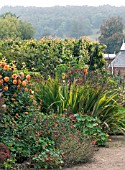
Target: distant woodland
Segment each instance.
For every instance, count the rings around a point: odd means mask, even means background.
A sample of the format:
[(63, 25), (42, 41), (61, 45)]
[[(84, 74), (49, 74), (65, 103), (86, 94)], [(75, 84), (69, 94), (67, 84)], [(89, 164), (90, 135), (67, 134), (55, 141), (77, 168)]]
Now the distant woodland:
[(68, 37), (70, 38), (75, 37), (73, 38), (78, 38), (82, 36), (87, 36), (92, 35), (96, 33), (97, 34), (100, 29), (100, 27), (103, 23), (106, 20), (110, 18), (116, 16), (120, 16), (122, 19), (124, 25), (125, 23), (125, 7), (117, 7), (106, 5), (97, 7), (87, 6), (67, 6), (63, 7), (59, 6), (51, 7), (30, 7), (16, 6), (18, 7), (4, 6), (4, 7), (0, 9), (0, 15), (1, 15), (7, 12), (10, 12), (14, 14), (22, 20), (27, 21), (31, 23), (35, 29), (35, 33), (34, 37), (35, 39), (39, 39), (44, 36), (48, 36), (64, 38)]

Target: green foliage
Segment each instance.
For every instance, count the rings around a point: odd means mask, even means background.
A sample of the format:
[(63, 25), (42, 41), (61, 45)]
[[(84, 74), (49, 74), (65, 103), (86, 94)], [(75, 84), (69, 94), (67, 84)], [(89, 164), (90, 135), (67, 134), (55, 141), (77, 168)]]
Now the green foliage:
[(123, 111), (121, 115), (120, 111), (122, 107), (120, 103), (120, 97), (115, 89), (109, 89), (112, 85), (105, 76), (100, 78), (98, 76), (93, 78), (96, 79), (95, 85), (93, 79), (88, 79), (88, 77), (86, 77), (86, 81), (82, 84), (78, 84), (77, 82), (73, 82), (69, 87), (69, 83), (67, 86), (66, 79), (61, 85), (59, 81), (60, 80), (49, 79), (45, 82), (43, 81), (36, 86), (38, 90), (37, 95), (36, 93), (36, 98), (39, 103), (42, 103), (38, 106), (40, 107), (42, 112), (46, 112), (50, 114), (53, 113), (62, 114), (66, 112), (68, 115), (74, 113), (81, 113), (84, 115), (90, 115), (94, 117), (95, 118), (97, 117), (102, 123), (101, 125), (103, 129), (107, 132), (113, 132), (113, 129), (121, 129), (121, 132), (124, 133), (125, 127), (124, 122), (123, 124), (122, 119), (124, 119), (124, 116)]
[(104, 45), (100, 45), (97, 43), (90, 44), (92, 43), (90, 43), (88, 48), (89, 50), (90, 57), (89, 64), (89, 70), (93, 70), (100, 69), (101, 70), (104, 66), (106, 63), (104, 57), (104, 53), (103, 52), (106, 47)]
[(73, 39), (63, 39), (65, 40), (57, 39), (47, 39), (43, 38), (43, 39), (39, 41), (33, 40), (21, 41), (17, 40), (13, 41), (14, 40), (1, 41), (0, 46), (0, 57), (1, 59), (6, 56), (6, 59), (8, 63), (12, 61), (14, 62), (18, 70), (20, 70), (24, 69), (24, 65), (28, 71), (36, 72), (40, 72), (46, 79), (48, 75), (53, 76), (58, 75), (59, 69), (60, 71), (60, 66), (65, 66), (66, 70), (63, 71), (70, 72), (72, 68), (73, 69), (84, 68), (85, 64), (91, 64), (92, 69), (98, 69), (96, 68), (102, 69), (105, 63), (104, 59), (103, 58), (103, 49), (104, 47), (99, 45), (98, 43), (92, 43), (87, 40), (82, 38), (82, 39), (77, 40)]
[(101, 34), (99, 38), (99, 41), (107, 46), (107, 48), (105, 52), (107, 53), (111, 53), (118, 52), (120, 48), (122, 41), (124, 38), (123, 30), (124, 26), (122, 22), (122, 18), (120, 17), (112, 17), (110, 18), (104, 22), (100, 28), (100, 34)]
[(95, 117), (95, 118), (92, 116), (85, 116), (81, 114), (82, 115), (78, 114), (75, 114), (74, 117), (76, 121), (75, 122), (75, 127), (76, 127), (81, 131), (83, 131), (81, 132), (87, 136), (85, 137), (92, 138), (93, 142), (94, 143), (95, 143), (100, 146), (101, 144), (101, 146), (105, 146), (106, 143), (108, 139), (108, 135), (106, 135), (103, 131), (102, 127), (102, 123), (99, 118)]
[(0, 18), (0, 39), (7, 39), (11, 38), (14, 39), (18, 38), (23, 39), (29, 39), (33, 38), (34, 32), (34, 30), (31, 24), (25, 21), (23, 22), (19, 20), (19, 18), (14, 15), (10, 13), (7, 13), (3, 15)]

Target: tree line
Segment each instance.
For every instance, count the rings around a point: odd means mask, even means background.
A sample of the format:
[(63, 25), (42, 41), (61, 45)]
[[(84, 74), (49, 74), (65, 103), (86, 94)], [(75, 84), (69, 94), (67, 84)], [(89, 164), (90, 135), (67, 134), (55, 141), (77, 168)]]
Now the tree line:
[(67, 38), (67, 37), (71, 38), (73, 37), (78, 39), (82, 36), (87, 36), (93, 34), (94, 29), (95, 30), (99, 30), (103, 22), (109, 18), (116, 16), (119, 16), (123, 18), (123, 23), (125, 23), (125, 7), (117, 7), (106, 5), (97, 7), (87, 6), (67, 6), (63, 7), (59, 6), (51, 7), (28, 7), (18, 6), (16, 7), (6, 6), (0, 9), (0, 14), (3, 14), (7, 12), (11, 12), (12, 13), (19, 17), (22, 21), (27, 21), (32, 24), (35, 30), (35, 34), (34, 37), (35, 39), (39, 39), (43, 36), (47, 36), (51, 35), (53, 37)]

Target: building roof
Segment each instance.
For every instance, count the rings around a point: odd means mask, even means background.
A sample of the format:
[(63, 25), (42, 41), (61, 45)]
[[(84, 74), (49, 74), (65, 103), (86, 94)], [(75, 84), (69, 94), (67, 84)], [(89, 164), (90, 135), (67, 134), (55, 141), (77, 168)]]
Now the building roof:
[(107, 59), (111, 60), (109, 59), (114, 59), (116, 56), (116, 54), (104, 54), (104, 59), (109, 60)]
[(121, 47), (120, 51), (125, 51), (125, 44), (123, 39), (123, 43)]
[(116, 56), (114, 60), (110, 63), (109, 67), (125, 67), (125, 44), (123, 40), (123, 43), (121, 47), (120, 51)]

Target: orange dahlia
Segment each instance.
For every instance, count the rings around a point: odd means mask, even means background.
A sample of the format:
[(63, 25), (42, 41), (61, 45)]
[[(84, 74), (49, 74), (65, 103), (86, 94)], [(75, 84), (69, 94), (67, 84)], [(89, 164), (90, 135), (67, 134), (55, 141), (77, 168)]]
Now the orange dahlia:
[(17, 84), (17, 80), (13, 80), (13, 84), (17, 85), (15, 84)]
[(9, 69), (9, 65), (5, 65), (4, 68), (4, 70), (8, 70)]
[(0, 66), (4, 68), (4, 66), (7, 64), (5, 62), (1, 62), (0, 65)]
[(32, 78), (31, 77), (30, 75), (27, 75), (26, 78), (28, 81)]
[(24, 73), (22, 71), (20, 74), (21, 77), (24, 77)]
[(8, 86), (5, 86), (4, 89), (6, 92), (8, 90)]
[(13, 79), (17, 79), (17, 74), (13, 74), (12, 77)]
[(22, 86), (26, 86), (27, 82), (26, 81), (22, 81)]
[(4, 77), (4, 81), (7, 82), (9, 82), (9, 77)]

